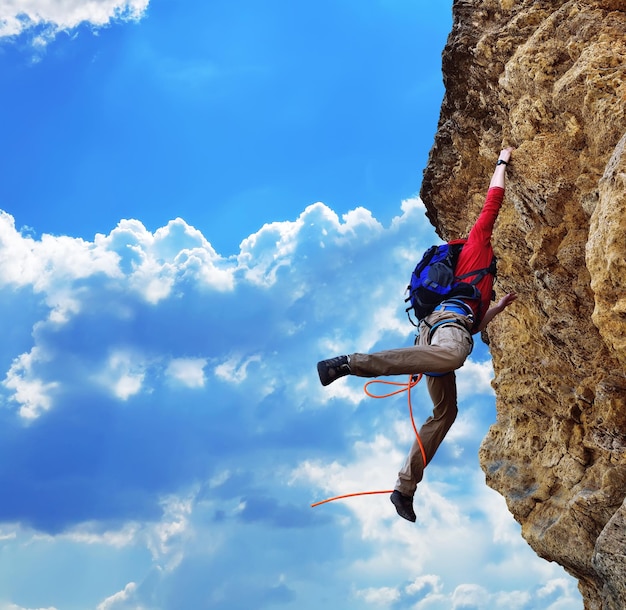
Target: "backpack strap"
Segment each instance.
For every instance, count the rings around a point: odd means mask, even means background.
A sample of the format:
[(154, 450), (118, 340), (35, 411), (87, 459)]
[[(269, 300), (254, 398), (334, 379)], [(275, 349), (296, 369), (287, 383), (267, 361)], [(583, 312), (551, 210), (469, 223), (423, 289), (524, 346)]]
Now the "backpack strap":
[(463, 280), (473, 276), (477, 276), (473, 280), (467, 283), (472, 285), (476, 285), (484, 276), (491, 272), (492, 266), (489, 267), (472, 271), (459, 276), (455, 276), (455, 280)]
[(497, 274), (497, 259), (493, 255), (491, 261), (488, 267), (476, 270), (474, 270), (459, 276), (455, 276), (455, 280), (463, 280), (469, 277), (476, 276), (475, 279), (467, 283), (474, 285), (478, 283), (484, 276), (488, 274), (492, 274), (495, 278)]
[[(478, 311), (472, 329), (472, 331), (478, 327), (483, 317), (483, 302), (480, 293), (476, 288), (476, 284), (480, 282), (485, 275), (491, 274), (495, 280), (497, 273), (497, 258), (493, 255), (489, 266), (485, 268), (468, 272), (460, 276), (456, 276), (455, 279), (469, 285), (473, 286), (479, 296), (478, 301)], [(489, 297), (492, 302), (495, 298), (495, 293), (492, 289), (492, 293)], [(474, 276), (476, 277), (469, 282), (463, 282), (464, 279)]]

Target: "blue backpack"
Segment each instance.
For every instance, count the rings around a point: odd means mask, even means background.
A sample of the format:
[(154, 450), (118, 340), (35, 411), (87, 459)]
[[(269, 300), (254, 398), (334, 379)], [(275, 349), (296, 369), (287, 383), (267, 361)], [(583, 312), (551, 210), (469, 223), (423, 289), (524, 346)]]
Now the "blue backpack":
[[(432, 313), (435, 307), (445, 300), (455, 297), (459, 298), (480, 299), (482, 295), (475, 285), (488, 273), (496, 274), (495, 262), (495, 256), (489, 267), (469, 272), (460, 276), (455, 276), (456, 264), (460, 253), (467, 240), (461, 239), (451, 241), (447, 243), (430, 247), (424, 254), (412, 273), (410, 283), (407, 289), (410, 295), (404, 300), (411, 303), (406, 310), (412, 324), (416, 325), (411, 318), (410, 311), (413, 310), (416, 319), (420, 321)], [(462, 281), (473, 276), (470, 282)]]

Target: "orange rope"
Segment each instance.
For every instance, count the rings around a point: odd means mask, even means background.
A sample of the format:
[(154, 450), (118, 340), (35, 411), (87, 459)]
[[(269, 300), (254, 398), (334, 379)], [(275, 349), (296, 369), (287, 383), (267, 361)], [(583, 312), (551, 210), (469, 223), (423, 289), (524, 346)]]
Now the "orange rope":
[[(422, 442), (416, 427), (414, 419), (411, 398), (411, 389), (421, 381), (422, 373), (418, 375), (410, 375), (408, 383), (395, 382), (376, 379), (367, 382), (364, 387), (364, 391), (369, 397), (376, 398), (386, 398), (400, 393), (404, 391), (407, 391), (409, 413), (412, 425), (421, 452), (424, 468), (427, 463), (426, 453)], [(394, 490), (383, 490), (381, 491), (368, 491), (345, 494), (333, 497), (311, 504), (312, 508), (332, 501), (357, 496), (391, 493)], [(368, 390), (368, 386), (375, 383), (384, 384), (389, 385), (400, 386), (400, 389), (382, 395), (374, 394)]]
[(367, 495), (379, 494), (392, 493), (394, 490), (385, 490), (381, 491), (371, 491), (361, 492), (346, 494), (330, 498), (311, 504), (311, 507), (315, 507), (332, 501), (356, 496)]
[[(425, 467), (427, 463), (426, 453), (415, 424), (413, 413), (411, 397), (411, 391), (414, 386), (418, 384), (422, 377), (421, 372), (418, 376), (409, 376), (409, 380), (406, 384), (399, 382), (395, 382), (376, 379), (365, 383), (364, 390), (367, 395), (373, 398), (386, 398), (395, 395), (407, 390), (408, 405), (411, 423), (421, 452), (424, 466)], [(368, 390), (368, 386), (374, 383), (398, 386), (400, 386), (400, 389), (386, 394), (380, 395), (373, 394)]]

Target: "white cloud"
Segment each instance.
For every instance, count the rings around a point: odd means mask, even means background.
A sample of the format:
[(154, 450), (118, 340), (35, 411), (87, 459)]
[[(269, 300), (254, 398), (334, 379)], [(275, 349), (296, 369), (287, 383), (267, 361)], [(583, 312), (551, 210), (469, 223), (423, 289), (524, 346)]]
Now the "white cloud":
[(466, 584), (462, 584), (455, 589), (452, 595), (452, 609), (465, 608), (469, 607), (479, 609), (487, 609), (486, 603), (489, 597), (489, 594), (484, 588), (477, 585)]
[[(84, 343), (92, 333), (102, 339), (90, 342), (90, 352), (101, 352), (95, 359), (70, 353), (63, 356), (55, 351), (54, 341), (45, 348), (36, 344), (28, 353), (13, 356), (13, 363), (2, 385), (12, 392), (10, 399), (19, 405), (21, 417), (35, 419), (52, 407), (54, 393), (65, 390), (63, 379), (74, 372), (82, 386), (90, 380), (107, 387), (118, 399), (125, 400), (148, 388), (145, 383), (147, 372), (156, 375), (161, 362), (167, 360), (166, 375), (189, 387), (203, 387), (205, 381), (203, 370), (208, 358), (178, 358), (165, 352), (144, 356), (127, 338), (136, 329), (141, 302), (154, 307), (165, 301), (188, 298), (190, 286), (202, 299), (207, 292), (220, 293), (233, 291), (237, 262), (220, 258), (199, 231), (177, 218), (151, 234), (139, 221), (124, 220), (108, 235), (97, 235), (93, 242), (62, 236), (44, 235), (38, 240), (15, 229), (13, 217), (0, 211), (0, 288), (4, 288), (7, 301), (15, 295), (15, 307), (20, 308), (19, 297), (12, 289), (29, 290), (47, 306), (48, 316), (35, 323), (33, 335), (36, 343), (39, 337), (74, 332), (71, 325), (78, 319), (90, 319), (91, 327), (83, 329), (79, 343)], [(106, 325), (117, 325), (119, 330), (107, 333)], [(99, 369), (93, 366), (98, 361), (103, 363)], [(247, 358), (247, 365), (257, 358)], [(77, 345), (75, 339), (67, 345)]]
[(167, 368), (167, 374), (177, 381), (186, 386), (192, 388), (200, 388), (204, 387), (206, 380), (204, 372), (204, 368), (207, 364), (207, 360), (203, 358), (177, 358), (171, 360)]
[(53, 309), (65, 310), (61, 306), (64, 301), (71, 303), (69, 314), (78, 312), (81, 294), (86, 288), (79, 289), (77, 283), (88, 278), (109, 278), (121, 283), (125, 289), (138, 293), (149, 303), (154, 304), (169, 296), (175, 283), (191, 280), (209, 288), (221, 291), (233, 290), (235, 263), (219, 256), (199, 231), (179, 219), (173, 220), (152, 234), (137, 220), (122, 220), (108, 236), (96, 235), (93, 242), (65, 236), (43, 235), (39, 241), (16, 230), (13, 217), (0, 210), (0, 286), (32, 286), (34, 291), (45, 294), (47, 304)]
[(185, 497), (173, 495), (162, 499), (163, 516), (161, 520), (147, 531), (147, 545), (154, 558), (161, 566), (170, 571), (177, 567), (184, 557), (184, 543), (194, 534), (190, 518), (193, 509), (195, 498), (195, 493), (191, 493)]
[[(358, 241), (364, 244), (380, 235), (383, 227), (373, 219), (369, 211), (359, 208), (344, 215), (341, 222), (336, 213), (320, 202), (307, 207), (296, 221), (285, 221), (266, 224), (257, 232), (242, 241), (238, 258), (238, 262), (246, 277), (252, 283), (264, 286), (272, 286), (277, 282), (281, 270), (287, 270), (307, 256), (303, 246), (308, 250), (315, 242), (319, 248), (334, 250), (344, 244)], [(300, 278), (300, 282), (292, 286), (294, 295), (301, 294), (301, 290), (305, 289), (304, 278)], [(314, 236), (315, 241), (307, 244), (308, 240)], [(297, 274), (291, 273), (291, 278), (298, 278)]]
[(368, 381), (364, 379), (347, 379), (342, 383), (335, 383), (325, 388), (316, 387), (316, 392), (320, 397), (323, 402), (334, 400), (345, 401), (358, 406), (366, 397), (363, 390), (363, 386)]
[(46, 382), (36, 376), (33, 370), (35, 365), (46, 360), (41, 348), (35, 347), (28, 353), (22, 354), (15, 358), (3, 382), (4, 387), (14, 391), (9, 398), (20, 405), (19, 412), (24, 419), (33, 420), (52, 407), (52, 393), (58, 385), (56, 382)]
[(214, 371), (216, 376), (221, 379), (233, 383), (239, 383), (247, 379), (249, 366), (254, 363), (260, 362), (261, 357), (257, 355), (254, 355), (247, 358), (243, 358), (239, 356), (233, 356), (228, 358), (227, 360), (216, 366)]
[(569, 582), (564, 579), (553, 579), (547, 583), (539, 590), (538, 595), (541, 598), (549, 596), (554, 594), (555, 592), (562, 593), (567, 591), (569, 586)]
[[(390, 584), (374, 588), (359, 589), (359, 597), (370, 603), (385, 606), (402, 599), (422, 598), (413, 607), (423, 609), (476, 608), (482, 610), (504, 609), (517, 610), (528, 606), (529, 596), (523, 589), (501, 590), (493, 583), (517, 583), (522, 575), (532, 581), (533, 577), (549, 582), (560, 569), (537, 558), (520, 536), (519, 528), (506, 508), (505, 500), (485, 486), (483, 473), (465, 470), (462, 489), (454, 490), (449, 484), (435, 480), (428, 474), (418, 488), (414, 502), (418, 522), (414, 525), (398, 518), (386, 495), (340, 500), (357, 521), (362, 540), (381, 543), (376, 553), (353, 560), (352, 573), (356, 577), (386, 579)], [(314, 486), (323, 490), (325, 496), (393, 487), (397, 468), (401, 465), (403, 456), (390, 438), (378, 434), (372, 442), (363, 441), (355, 442), (352, 457), (344, 457), (344, 463), (302, 462), (292, 474), (292, 481), (308, 480)], [(570, 582), (563, 578), (563, 593), (569, 604), (579, 603)], [(494, 563), (488, 558), (492, 551), (501, 556), (505, 547), (511, 551)], [(403, 577), (410, 581), (401, 591), (393, 584)], [(317, 506), (314, 510), (333, 511), (332, 504)], [(558, 580), (545, 590), (548, 596), (559, 584)], [(446, 574), (447, 592), (440, 577), (434, 574)], [(400, 421), (395, 426), (404, 429), (407, 424)], [(459, 583), (452, 589), (448, 588), (455, 579)], [(420, 573), (427, 566), (430, 574)]]
[(462, 368), (457, 371), (457, 388), (460, 396), (471, 393), (476, 394), (486, 394), (495, 395), (491, 383), (493, 376), (493, 366), (491, 360), (481, 362), (477, 362), (470, 357), (466, 361)]
[(156, 304), (171, 295), (176, 283), (188, 281), (196, 282), (201, 286), (221, 291), (233, 290), (235, 268), (234, 263), (219, 256), (199, 231), (178, 218), (169, 222), (165, 227), (159, 228), (153, 235), (138, 220), (122, 220), (108, 236), (97, 235), (93, 244), (99, 251), (116, 254), (120, 270), (126, 274), (128, 288), (140, 294), (149, 303)]
[[(73, 454), (55, 456), (59, 480), (86, 503), (63, 503), (60, 523), (39, 519), (37, 527), (64, 530), (49, 542), (86, 546), (103, 545), (129, 555), (141, 548), (166, 588), (186, 578), (177, 573), (197, 561), (200, 573), (219, 573), (228, 581), (233, 562), (268, 571), (251, 557), (235, 554), (249, 536), (269, 545), (289, 569), (285, 581), (271, 595), (289, 595), (294, 581), (307, 579), (292, 560), (291, 540), (311, 524), (331, 532), (336, 545), (356, 544), (359, 552), (341, 558), (342, 585), (362, 604), (451, 609), (454, 597), (469, 599), (467, 584), (488, 590), (493, 609), (509, 594), (512, 609), (522, 585), (501, 592), (489, 582), (518, 582), (520, 572), (544, 584), (559, 573), (531, 554), (500, 498), (488, 494), (475, 460), (450, 460), (450, 448), (460, 454), (479, 440), (487, 423), (476, 417), (474, 402), (492, 400), (490, 362), (469, 362), (458, 374), (464, 408), (446, 442), (447, 449), (419, 487), (415, 502), (417, 526), (399, 519), (386, 494), (359, 497), (310, 509), (307, 503), (335, 495), (365, 491), (390, 491), (413, 437), (404, 395), (385, 401), (366, 401), (363, 379), (349, 378), (322, 389), (315, 370), (316, 360), (341, 353), (410, 345), (414, 335), (404, 313), (403, 288), (418, 255), (434, 238), (422, 219), (422, 203), (415, 200), (403, 203), (403, 212), (385, 229), (363, 209), (340, 217), (321, 203), (309, 207), (293, 222), (268, 224), (242, 243), (240, 255), (223, 259), (199, 232), (178, 218), (152, 233), (138, 221), (124, 220), (108, 235), (97, 235), (93, 242), (48, 236), (37, 240), (17, 232), (9, 215), (0, 216), (0, 272), (8, 323), (16, 319), (24, 293), (40, 304), (16, 354), (4, 345), (8, 369), (3, 389), (22, 415), (65, 432)], [(101, 609), (141, 608), (144, 584), (133, 574), (128, 586), (101, 602)], [(413, 391), (418, 423), (432, 411), (424, 382)], [(95, 442), (94, 453), (64, 425), (69, 412), (82, 436)], [(174, 407), (185, 389), (189, 407), (181, 418)], [(37, 464), (27, 437), (22, 461)], [(201, 480), (203, 492), (182, 493)], [(42, 487), (49, 481), (46, 468), (41, 468)], [(80, 505), (77, 513), (62, 513), (72, 504)], [(119, 400), (137, 407), (119, 409)], [(282, 538), (279, 530), (297, 534)]]
[[(96, 610), (112, 610), (116, 608), (119, 608), (134, 598), (137, 587), (136, 583), (130, 582), (125, 586), (123, 590), (118, 592), (107, 598), (97, 606)], [(142, 606), (134, 605), (135, 610), (141, 610)]]
[(370, 588), (358, 591), (356, 596), (362, 599), (368, 604), (387, 607), (400, 598), (400, 593), (397, 589), (389, 587), (383, 587), (381, 588)]
[(118, 398), (124, 401), (136, 394), (141, 390), (145, 377), (147, 364), (141, 356), (135, 353), (123, 351), (115, 351), (108, 356), (104, 370), (97, 376), (101, 384), (108, 388)]
[(46, 541), (50, 543), (66, 540), (81, 545), (100, 545), (119, 549), (136, 543), (140, 532), (142, 529), (141, 525), (136, 522), (130, 522), (126, 523), (119, 529), (103, 530), (99, 523), (93, 521), (81, 524), (55, 536), (38, 534), (34, 534), (32, 539)]
[(527, 546), (521, 535), (520, 526), (513, 518), (507, 507), (504, 497), (485, 485), (478, 487), (476, 495), (474, 496), (475, 506), (481, 510), (490, 524), (490, 530), (492, 533), (492, 539), (495, 543), (499, 544), (508, 545), (511, 549), (515, 546)]
[[(327, 465), (317, 462), (306, 461), (299, 465), (292, 473), (292, 480), (297, 481), (301, 479), (307, 480), (321, 487), (327, 494), (338, 495), (367, 491), (387, 490), (393, 487), (399, 465), (403, 457), (390, 439), (380, 433), (371, 441), (356, 441), (353, 446), (355, 459), (352, 464), (342, 466), (337, 461)], [(360, 515), (365, 518), (367, 510)]]
[(433, 592), (437, 593), (442, 590), (442, 585), (440, 577), (436, 575), (427, 574), (425, 575), (416, 577), (414, 581), (405, 588), (405, 592), (409, 595), (413, 595), (422, 591), (426, 588), (431, 588)]
[(0, 5), (0, 37), (16, 36), (24, 31), (40, 26), (46, 26), (46, 32), (39, 35), (37, 40), (43, 45), (58, 32), (71, 30), (82, 24), (88, 24), (94, 27), (102, 27), (114, 20), (128, 21), (140, 19), (144, 15), (150, 0), (83, 0), (79, 2), (72, 0), (4, 0)]
[(17, 536), (17, 534), (15, 530), (5, 532), (4, 530), (0, 529), (0, 541), (10, 540), (14, 540)]
[(31, 287), (33, 291), (44, 295), (47, 304), (51, 310), (50, 320), (58, 323), (66, 321), (72, 315), (79, 312), (81, 300), (75, 285), (88, 277), (100, 275), (117, 278), (120, 274), (117, 265), (118, 258), (115, 253), (78, 238), (44, 235), (39, 241), (16, 230), (13, 217), (0, 210), (0, 287)]

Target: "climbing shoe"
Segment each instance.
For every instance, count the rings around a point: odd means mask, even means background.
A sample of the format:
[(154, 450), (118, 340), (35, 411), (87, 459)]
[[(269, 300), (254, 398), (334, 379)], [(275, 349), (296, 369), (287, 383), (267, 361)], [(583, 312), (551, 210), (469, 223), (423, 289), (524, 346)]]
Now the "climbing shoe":
[(416, 515), (413, 508), (413, 498), (405, 495), (396, 490), (394, 490), (390, 497), (391, 502), (393, 503), (399, 516), (409, 521), (414, 522), (416, 521)]
[(335, 380), (351, 373), (348, 357), (345, 355), (318, 362), (317, 367), (319, 377), (322, 385), (326, 386)]

